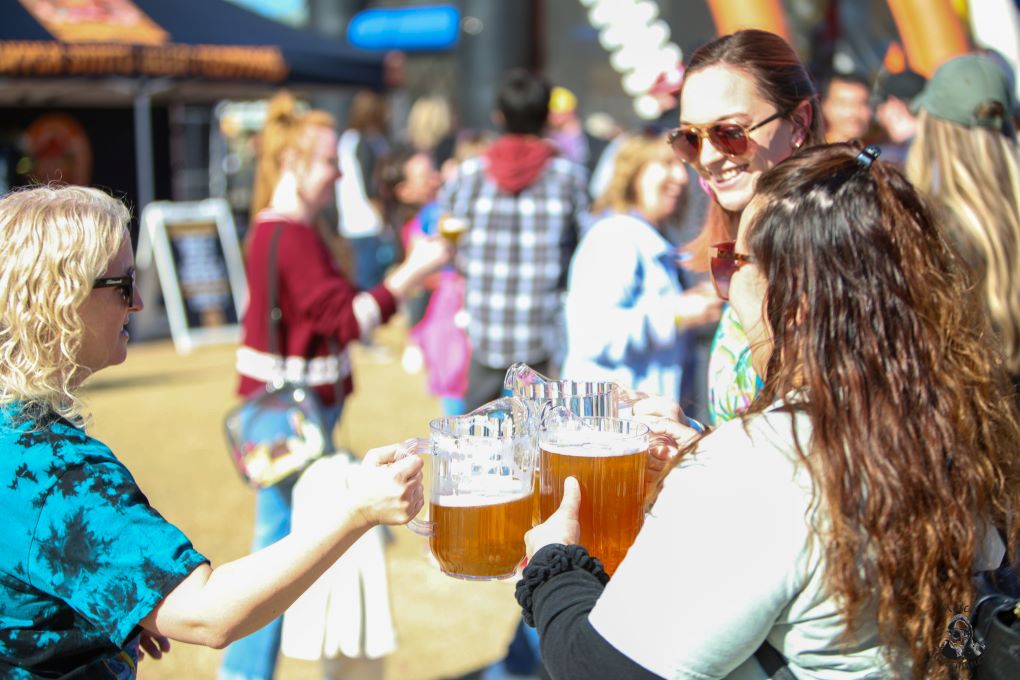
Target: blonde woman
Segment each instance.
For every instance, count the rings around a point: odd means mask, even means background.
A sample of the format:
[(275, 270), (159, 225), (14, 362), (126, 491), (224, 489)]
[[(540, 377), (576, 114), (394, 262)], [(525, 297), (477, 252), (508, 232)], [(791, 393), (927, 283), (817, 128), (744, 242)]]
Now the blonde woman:
[(128, 211), (122, 203), (99, 191), (80, 187), (42, 187), (14, 192), (0, 199), (0, 234), (6, 251), (0, 262), (0, 358), (0, 545), (0, 677), (135, 678), (142, 653), (158, 658), (169, 649), (169, 639), (220, 648), (266, 625), (285, 609), (364, 533), (377, 524), (405, 524), (421, 507), (421, 464), (415, 456), (394, 462), (395, 449), (369, 451), (352, 487), (330, 510), (329, 530), (289, 535), (272, 548), (213, 568), (183, 533), (152, 508), (126, 468), (106, 445), (87, 434), (85, 408), (78, 394), (83, 382), (96, 372), (126, 360), (129, 318), (143, 308), (135, 284)]
[(919, 130), (907, 158), (907, 173), (911, 180), (935, 202), (958, 250), (971, 268), (974, 283), (979, 286), (994, 327), (999, 333), (1008, 369), (1016, 383), (1020, 378), (1020, 272), (1016, 269), (1020, 254), (1020, 158), (1012, 118), (1016, 105), (1006, 74), (988, 58), (974, 54), (955, 58), (938, 69), (919, 97)]
[(720, 301), (709, 289), (682, 291), (674, 248), (661, 232), (669, 218), (675, 215), (688, 189), (686, 170), (665, 141), (665, 135), (637, 135), (623, 142), (614, 164), (614, 173), (604, 194), (594, 203), (593, 214), (600, 215), (579, 244), (571, 262), (566, 300), (567, 348), (563, 374), (576, 379), (613, 380), (634, 389), (679, 400), (684, 354), (691, 344), (683, 329), (718, 319)]

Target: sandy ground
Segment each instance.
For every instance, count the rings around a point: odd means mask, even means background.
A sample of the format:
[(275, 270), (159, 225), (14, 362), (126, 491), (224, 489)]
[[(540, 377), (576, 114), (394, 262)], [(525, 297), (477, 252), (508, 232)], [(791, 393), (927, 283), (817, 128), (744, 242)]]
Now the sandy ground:
[[(153, 506), (189, 536), (197, 548), (217, 565), (244, 555), (251, 540), (254, 495), (240, 480), (229, 461), (221, 429), (222, 417), (234, 402), (233, 346), (201, 347), (188, 356), (178, 356), (169, 341), (132, 344), (126, 364), (103, 371), (89, 383), (86, 398), (94, 416), (91, 433), (107, 443), (133, 472)], [(399, 526), (391, 531), (395, 540), (387, 548), (392, 604), (400, 648), (385, 661), (385, 680), (427, 680), (460, 676), (503, 656), (519, 615), (511, 582), (468, 583), (442, 575), (428, 558), (426, 540)], [(377, 333), (377, 343), (388, 350), (389, 359), (356, 347), (353, 356), (357, 391), (348, 401), (336, 442), (360, 454), (372, 447), (427, 435), (427, 421), (439, 414), (438, 404), (425, 390), (424, 375), (404, 373), (399, 361), (407, 329), (399, 317)], [(160, 661), (144, 660), (140, 667), (141, 680), (213, 679), (223, 652), (175, 642), (171, 653)], [(282, 680), (320, 679), (319, 664), (282, 658), (276, 677)]]

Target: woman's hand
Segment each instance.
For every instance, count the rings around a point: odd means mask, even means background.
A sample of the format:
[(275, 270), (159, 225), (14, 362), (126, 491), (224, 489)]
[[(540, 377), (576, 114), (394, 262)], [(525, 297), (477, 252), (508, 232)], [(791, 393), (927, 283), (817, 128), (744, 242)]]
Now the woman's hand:
[(169, 652), (171, 647), (170, 640), (166, 637), (157, 633), (153, 633), (143, 628), (140, 635), (140, 644), (139, 661), (148, 656), (154, 659), (160, 659), (164, 654)]
[(429, 275), (437, 271), (451, 260), (454, 248), (450, 240), (435, 236), (427, 236), (415, 240), (406, 258), (387, 278), (385, 282), (386, 287), (398, 298), (402, 300), (407, 298), (422, 282)]
[(703, 283), (685, 291), (677, 296), (674, 307), (674, 314), (678, 328), (684, 329), (718, 321), (721, 315), (723, 302), (715, 292), (711, 284)]
[(369, 524), (405, 524), (417, 515), (424, 503), (424, 488), (422, 482), (423, 460), (415, 455), (398, 458), (398, 446), (392, 445), (369, 450), (363, 458), (360, 469), (350, 477), (348, 486), (356, 508)]
[(564, 494), (559, 508), (544, 522), (534, 527), (525, 534), (526, 551), (527, 561), (531, 559), (534, 554), (544, 546), (554, 544), (576, 544), (579, 538), (580, 528), (578, 516), (581, 497), (578, 481), (573, 477), (567, 477), (564, 483)]
[(639, 419), (650, 427), (650, 443), (646, 465), (645, 496), (646, 503), (654, 499), (663, 476), (680, 452), (684, 448), (694, 439), (703, 433), (665, 418), (643, 418)]

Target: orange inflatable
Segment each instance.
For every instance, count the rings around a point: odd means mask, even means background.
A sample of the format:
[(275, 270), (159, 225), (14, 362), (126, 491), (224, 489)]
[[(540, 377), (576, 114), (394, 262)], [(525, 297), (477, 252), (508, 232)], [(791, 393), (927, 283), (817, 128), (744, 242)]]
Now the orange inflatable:
[(970, 48), (966, 32), (959, 15), (954, 8), (952, 0), (886, 0), (900, 33), (910, 67), (926, 77), (930, 77), (939, 65), (950, 58), (968, 52)]
[(789, 30), (780, 0), (758, 0), (751, 2), (744, 0), (708, 0), (708, 5), (714, 20), (719, 35), (728, 34), (740, 29), (753, 28), (770, 31), (779, 35), (791, 42)]

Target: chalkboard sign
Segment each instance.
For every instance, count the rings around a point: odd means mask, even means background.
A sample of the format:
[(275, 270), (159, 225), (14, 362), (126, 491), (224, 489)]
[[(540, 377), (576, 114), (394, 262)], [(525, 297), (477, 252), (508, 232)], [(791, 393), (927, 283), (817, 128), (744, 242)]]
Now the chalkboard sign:
[(179, 353), (189, 353), (196, 345), (235, 342), (240, 338), (239, 319), (247, 301), (247, 290), (240, 247), (232, 215), (228, 205), (224, 199), (209, 199), (201, 202), (153, 202), (144, 208), (141, 220), (143, 233), (139, 246), (139, 267), (143, 268), (149, 246), (155, 263), (174, 345)]

